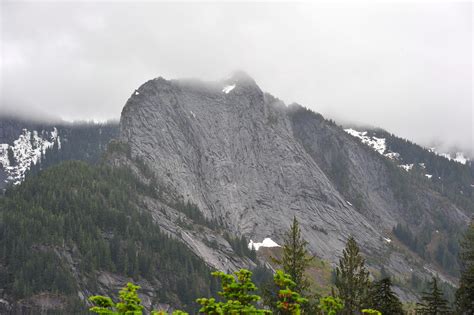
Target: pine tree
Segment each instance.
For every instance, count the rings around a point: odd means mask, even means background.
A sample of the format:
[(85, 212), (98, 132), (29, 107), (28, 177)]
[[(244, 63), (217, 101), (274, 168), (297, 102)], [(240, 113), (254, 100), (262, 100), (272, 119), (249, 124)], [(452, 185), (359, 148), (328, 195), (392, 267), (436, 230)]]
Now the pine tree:
[(460, 259), (461, 269), (461, 274), (459, 288), (456, 293), (456, 306), (458, 313), (471, 315), (474, 314), (474, 219), (470, 225), (461, 243)]
[[(314, 258), (309, 252), (306, 247), (308, 243), (303, 239), (297, 218), (295, 216), (289, 230), (285, 233), (284, 240), (282, 247), (283, 251), (283, 255), (281, 259), (271, 257), (274, 263), (278, 264), (282, 268), (283, 272), (290, 276), (295, 285), (292, 289), (300, 293), (302, 297), (309, 302), (302, 305), (302, 313), (313, 313), (312, 309), (317, 305), (313, 305), (314, 297), (309, 290), (310, 283), (304, 271), (307, 269)], [(269, 306), (276, 314), (280, 314), (281, 310), (277, 306), (279, 288), (272, 282), (265, 285), (263, 291), (263, 295), (264, 303)]]
[(282, 247), (283, 251), (283, 256), (281, 260), (273, 258), (274, 261), (281, 266), (284, 272), (290, 275), (292, 280), (296, 283), (295, 290), (302, 293), (309, 289), (310, 283), (305, 273), (305, 271), (309, 266), (314, 257), (309, 252), (306, 247), (308, 242), (302, 238), (300, 226), (295, 216), (293, 222), (290, 228), (284, 236), (284, 242)]
[(350, 237), (347, 243), (346, 247), (343, 251), (343, 256), (339, 261), (339, 265), (336, 269), (336, 275), (335, 284), (340, 297), (344, 300), (344, 308), (341, 314), (351, 314), (358, 313), (363, 307), (367, 301), (369, 285), (369, 274), (365, 267), (365, 262), (362, 256), (360, 255), (358, 246), (354, 238)]
[(402, 304), (399, 299), (391, 289), (392, 284), (390, 278), (386, 277), (375, 283), (371, 286), (370, 293), (370, 303), (369, 301), (370, 308), (375, 309), (379, 311), (383, 314), (394, 314), (392, 315), (404, 314)]
[(448, 302), (444, 299), (443, 294), (437, 283), (437, 279), (434, 277), (430, 285), (431, 289), (430, 291), (423, 293), (422, 298), (420, 303), (417, 303), (416, 312), (417, 314), (438, 315), (445, 314), (449, 314), (450, 312), (448, 305), (447, 306)]

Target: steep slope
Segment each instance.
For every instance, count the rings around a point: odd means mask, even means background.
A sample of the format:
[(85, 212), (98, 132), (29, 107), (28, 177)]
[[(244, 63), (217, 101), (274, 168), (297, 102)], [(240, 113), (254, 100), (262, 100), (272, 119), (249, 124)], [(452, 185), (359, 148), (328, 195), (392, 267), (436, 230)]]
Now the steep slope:
[(258, 241), (270, 237), (278, 242), (294, 216), (302, 222), (302, 229), (312, 251), (319, 256), (335, 262), (348, 235), (354, 235), (370, 258), (369, 262), (375, 269), (386, 263), (390, 272), (408, 281), (413, 272), (424, 274), (441, 270), (425, 263), (432, 261), (430, 257), (412, 257), (404, 247), (393, 244), (391, 238), (392, 229), (398, 223), (407, 224), (414, 233), (426, 233), (428, 238), (423, 246), (428, 247), (433, 233), (437, 230), (446, 233), (465, 226), (470, 209), (460, 207), (430, 187), (427, 182), (412, 176), (334, 124), (297, 105), (288, 108), (283, 102), (262, 91), (251, 78), (244, 74), (240, 73), (222, 82), (203, 82), (195, 80), (167, 80), (159, 78), (147, 82), (134, 92), (123, 109), (120, 125), (120, 140), (130, 147), (131, 155), (143, 161), (160, 180), (159, 185), (172, 195), (180, 196), (197, 204), (207, 218), (215, 220), (233, 232)]
[(454, 201), (462, 207), (474, 211), (474, 170), (472, 161), (465, 158), (463, 153), (457, 152), (456, 155), (440, 154), (435, 151), (431, 148), (427, 149), (420, 146), (405, 139), (400, 138), (381, 129), (365, 129), (358, 127), (353, 127), (358, 130), (350, 129), (352, 134), (368, 142), (383, 142), (386, 152), (395, 163), (409, 172), (425, 176), (436, 190), (443, 195)]
[[(231, 231), (259, 240), (269, 236), (278, 238), (288, 227), (294, 214), (304, 223), (305, 237), (309, 240), (312, 250), (329, 259), (334, 259), (343, 247), (346, 237), (353, 233), (368, 251), (380, 249), (384, 244), (378, 231), (371, 227), (370, 222), (348, 204), (311, 157), (293, 136), (292, 126), (283, 103), (263, 92), (250, 77), (240, 74), (221, 84), (209, 84), (192, 81), (167, 81), (161, 78), (146, 82), (128, 101), (122, 113), (121, 122), (121, 140), (130, 145), (132, 154), (140, 157), (163, 181), (162, 185), (197, 204), (207, 217), (220, 220)], [(226, 86), (236, 86), (230, 91)]]
[[(458, 163), (451, 162), (426, 150), (417, 154), (418, 160), (409, 160), (406, 154), (396, 152), (395, 147), (390, 145), (391, 139), (370, 134), (358, 133), (353, 130), (342, 131), (340, 127), (307, 110), (296, 106), (289, 109), (293, 118), (295, 135), (315, 159), (324, 171), (329, 175), (340, 191), (355, 207), (375, 224), (389, 233), (394, 230), (394, 236), (400, 236), (394, 226), (401, 226), (411, 234), (418, 244), (405, 244), (427, 261), (435, 262), (451, 274), (457, 274), (457, 249), (450, 244), (456, 243), (460, 227), (464, 226), (473, 210), (472, 203), (468, 202), (468, 194), (463, 200), (438, 188), (433, 180), (420, 171), (426, 169), (421, 167), (410, 168), (406, 165), (424, 165), (422, 161), (429, 165), (427, 169), (432, 170), (430, 160), (422, 160), (425, 153), (429, 156), (446, 161), (450, 167), (445, 174), (459, 172)], [(469, 176), (469, 169), (459, 163), (465, 176)], [(401, 242), (410, 243), (402, 237)]]

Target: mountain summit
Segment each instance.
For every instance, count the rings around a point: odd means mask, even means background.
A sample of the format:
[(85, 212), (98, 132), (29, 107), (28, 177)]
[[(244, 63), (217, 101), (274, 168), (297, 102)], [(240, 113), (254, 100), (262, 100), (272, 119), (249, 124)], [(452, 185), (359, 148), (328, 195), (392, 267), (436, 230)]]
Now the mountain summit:
[[(398, 224), (405, 226), (414, 234), (444, 233), (449, 229), (465, 225), (472, 210), (452, 201), (434, 188), (426, 178), (419, 179), (396, 165), (389, 157), (379, 154), (332, 122), (298, 105), (287, 106), (281, 101), (260, 89), (253, 79), (243, 73), (237, 73), (227, 80), (216, 82), (204, 82), (197, 80), (167, 80), (160, 78), (145, 82), (128, 100), (122, 112), (120, 124), (120, 140), (130, 146), (131, 156), (140, 159), (156, 177), (160, 187), (166, 187), (166, 193), (182, 198), (199, 206), (205, 217), (219, 223), (231, 232), (258, 241), (270, 237), (278, 243), (294, 216), (300, 221), (304, 236), (314, 254), (335, 262), (339, 256), (347, 238), (353, 234), (365, 252), (376, 258), (369, 262), (375, 269), (383, 264), (393, 273), (403, 277), (410, 277), (409, 257), (392, 244), (393, 230)], [(421, 273), (434, 269), (427, 258), (417, 269)], [(423, 245), (428, 246), (431, 238)]]

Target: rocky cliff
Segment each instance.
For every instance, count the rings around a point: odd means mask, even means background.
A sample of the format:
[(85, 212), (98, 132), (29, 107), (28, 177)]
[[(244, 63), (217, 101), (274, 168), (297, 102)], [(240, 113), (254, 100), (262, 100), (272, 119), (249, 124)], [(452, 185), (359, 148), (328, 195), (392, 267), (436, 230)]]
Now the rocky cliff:
[(419, 273), (444, 272), (416, 255), (409, 257), (403, 246), (392, 243), (392, 228), (398, 223), (408, 224), (413, 230), (448, 231), (451, 227), (464, 227), (472, 210), (462, 208), (421, 180), (416, 180), (386, 156), (379, 154), (332, 122), (298, 105), (288, 106), (278, 99), (262, 91), (252, 78), (243, 73), (237, 73), (229, 79), (217, 82), (204, 82), (196, 80), (169, 80), (158, 78), (146, 82), (133, 93), (123, 109), (120, 124), (120, 140), (129, 145), (132, 157), (137, 157), (146, 164), (169, 194), (182, 197), (198, 205), (205, 216), (217, 222), (230, 231), (256, 241), (269, 237), (278, 242), (294, 216), (298, 217), (312, 253), (336, 263), (349, 234), (353, 235), (370, 258), (368, 263), (375, 268), (383, 264), (393, 273), (408, 278), (415, 268)]

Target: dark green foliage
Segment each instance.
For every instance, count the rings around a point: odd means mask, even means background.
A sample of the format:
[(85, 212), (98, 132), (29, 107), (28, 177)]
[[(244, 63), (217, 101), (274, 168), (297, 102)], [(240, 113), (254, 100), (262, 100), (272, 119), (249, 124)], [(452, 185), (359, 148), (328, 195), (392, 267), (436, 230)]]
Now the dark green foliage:
[(417, 314), (438, 315), (446, 314), (450, 314), (450, 309), (449, 311), (448, 303), (444, 297), (443, 298), (443, 293), (438, 286), (436, 278), (433, 278), (430, 284), (430, 289), (422, 295), (421, 302), (417, 303), (416, 312)]
[(7, 267), (7, 280), (3, 287), (20, 299), (41, 291), (72, 293), (77, 285), (64, 256), (71, 255), (82, 273), (91, 277), (101, 269), (135, 278), (145, 278), (153, 283), (157, 279), (167, 284), (168, 290), (161, 295), (162, 300), (185, 306), (192, 304), (196, 295), (210, 293), (209, 268), (183, 244), (163, 234), (148, 213), (136, 207), (138, 195), (149, 192), (149, 187), (136, 180), (130, 171), (102, 166), (93, 167), (82, 162), (70, 161), (41, 172), (38, 176), (27, 178), (22, 185), (7, 190), (4, 198), (0, 198), (0, 262)]
[[(273, 271), (265, 266), (266, 265), (262, 265), (258, 264), (252, 271), (253, 272), (252, 277), (252, 281), (259, 287), (259, 291), (258, 292), (262, 297), (265, 302), (265, 296), (266, 288), (271, 286), (273, 288), (274, 286)], [(277, 293), (276, 289), (271, 291)]]
[[(459, 233), (451, 228), (448, 228), (448, 236), (440, 237), (436, 245), (435, 250), (431, 258), (446, 270), (452, 274), (456, 275), (459, 269), (458, 262), (456, 257), (459, 251), (458, 238)], [(427, 228), (417, 235), (413, 234), (408, 226), (398, 223), (392, 230), (395, 236), (404, 244), (423, 258), (429, 258), (425, 248), (431, 240), (431, 234), (434, 232)]]
[(179, 199), (176, 202), (169, 204), (169, 206), (181, 212), (185, 215), (195, 223), (201, 225), (206, 226), (211, 229), (215, 230), (219, 230), (219, 223), (215, 220), (210, 220), (205, 217), (204, 216), (201, 211), (197, 205), (189, 201), (185, 202), (181, 199)]
[(131, 158), (131, 150), (130, 146), (126, 143), (119, 141), (115, 139), (113, 139), (108, 143), (107, 148), (107, 154), (112, 154), (117, 153), (122, 154), (126, 157)]
[[(60, 139), (60, 142), (56, 141), (51, 149), (46, 150), (46, 153), (41, 156), (41, 163), (33, 164), (27, 174), (27, 176), (36, 174), (40, 171), (67, 160), (80, 160), (92, 163), (96, 163), (100, 161), (102, 154), (106, 151), (109, 141), (118, 136), (118, 123), (112, 123), (98, 124), (90, 123), (77, 123), (68, 125), (58, 125), (57, 128)], [(115, 148), (119, 145), (116, 141), (112, 147)]]
[(344, 302), (344, 308), (341, 314), (351, 314), (359, 312), (367, 304), (369, 285), (368, 272), (365, 267), (365, 262), (359, 252), (359, 248), (354, 238), (350, 237), (347, 242), (346, 248), (343, 251), (343, 257), (339, 260), (339, 264), (336, 270), (336, 276), (335, 285), (338, 291), (338, 295)]
[(284, 272), (290, 275), (293, 280), (296, 284), (295, 289), (299, 292), (304, 292), (309, 288), (310, 284), (305, 272), (313, 259), (313, 257), (309, 252), (306, 247), (308, 243), (303, 239), (297, 218), (294, 216), (293, 222), (290, 228), (286, 233), (284, 237), (284, 242), (282, 246), (283, 252), (283, 256), (281, 260), (277, 259), (272, 259), (279, 265), (280, 265)]
[(461, 265), (461, 275), (459, 284), (459, 288), (456, 293), (456, 305), (457, 309), (460, 314), (467, 314), (471, 315), (474, 314), (474, 219), (467, 230), (461, 243), (460, 259)]
[(404, 314), (402, 304), (399, 299), (392, 290), (392, 285), (391, 281), (389, 277), (380, 280), (372, 284), (370, 289), (369, 300), (368, 304), (371, 309), (375, 309), (379, 311), (383, 314), (399, 315)]
[(377, 137), (385, 138), (388, 150), (399, 153), (402, 164), (413, 164), (419, 169), (419, 162), (424, 164), (423, 172), (433, 175), (432, 179), (429, 182), (431, 186), (463, 208), (472, 212), (474, 208), (474, 189), (470, 186), (474, 181), (474, 168), (447, 159), (434, 153), (429, 151), (422, 147), (405, 139), (399, 138), (394, 135), (382, 130), (374, 131)]
[(242, 257), (246, 256), (255, 262), (257, 261), (256, 252), (254, 248), (250, 249), (248, 245), (249, 243), (247, 239), (243, 236), (239, 238), (232, 237), (229, 233), (225, 232), (224, 233), (224, 237), (229, 243), (236, 254)]
[[(412, 250), (417, 253), (422, 257), (425, 257), (425, 247), (428, 241), (423, 240), (416, 236), (412, 233), (408, 226), (398, 223), (392, 230), (395, 236), (403, 243)], [(429, 235), (428, 233), (424, 235)]]
[[(311, 303), (304, 303), (303, 307), (303, 311), (307, 313), (311, 313), (310, 309), (317, 307), (314, 305), (314, 297), (309, 290), (310, 282), (305, 272), (314, 258), (309, 252), (306, 247), (308, 243), (303, 239), (297, 218), (295, 216), (289, 230), (285, 233), (284, 242), (282, 246), (283, 252), (283, 257), (279, 259), (272, 257), (272, 260), (281, 267), (284, 272), (290, 276), (295, 285), (293, 289), (298, 292), (307, 300), (311, 299)], [(278, 299), (278, 293), (279, 289), (273, 285), (265, 285), (264, 297), (265, 301), (274, 311), (278, 311), (278, 305), (275, 303)]]

